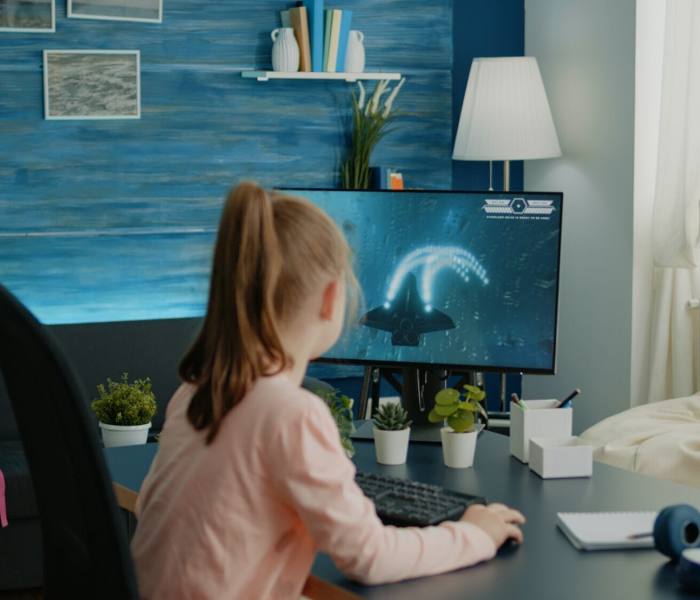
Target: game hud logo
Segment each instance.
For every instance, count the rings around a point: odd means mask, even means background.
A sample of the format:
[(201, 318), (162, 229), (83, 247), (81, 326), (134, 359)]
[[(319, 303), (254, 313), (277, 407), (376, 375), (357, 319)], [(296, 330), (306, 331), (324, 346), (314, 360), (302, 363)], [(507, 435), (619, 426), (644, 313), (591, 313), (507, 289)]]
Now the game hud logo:
[(508, 199), (486, 199), (484, 202), (483, 210), (488, 218), (509, 219), (536, 219), (549, 220), (552, 213), (556, 210), (553, 200), (542, 200), (528, 199), (521, 197), (516, 197)]

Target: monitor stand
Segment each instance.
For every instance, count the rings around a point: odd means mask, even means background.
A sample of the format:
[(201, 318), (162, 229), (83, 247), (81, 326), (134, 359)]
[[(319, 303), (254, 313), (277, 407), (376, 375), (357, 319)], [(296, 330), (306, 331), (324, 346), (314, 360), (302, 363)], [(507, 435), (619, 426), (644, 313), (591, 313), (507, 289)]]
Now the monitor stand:
[[(477, 382), (477, 374), (471, 371), (455, 373), (442, 369), (415, 367), (406, 367), (394, 369), (386, 368), (366, 367), (360, 405), (360, 419), (366, 418), (367, 407), (371, 399), (371, 415), (375, 413), (379, 404), (381, 378), (390, 384), (399, 394), (412, 422), (411, 429), (411, 441), (420, 442), (441, 442), (440, 431), (443, 423), (433, 424), (428, 421), (428, 414), (435, 404), (434, 399), (436, 394), (447, 386), (448, 377), (453, 374), (462, 376), (459, 385)], [(372, 439), (372, 422), (368, 421), (359, 425), (353, 437), (360, 439)]]

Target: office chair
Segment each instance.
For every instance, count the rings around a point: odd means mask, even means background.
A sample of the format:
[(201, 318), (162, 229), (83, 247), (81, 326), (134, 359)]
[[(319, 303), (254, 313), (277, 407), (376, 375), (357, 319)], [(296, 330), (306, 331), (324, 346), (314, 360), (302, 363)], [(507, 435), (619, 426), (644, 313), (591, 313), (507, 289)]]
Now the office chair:
[(41, 325), (6, 288), (0, 285), (0, 368), (22, 440), (34, 487), (42, 527), (44, 567), (44, 596), (48, 599), (65, 598), (138, 599), (137, 584), (125, 533), (93, 422), (78, 384), (62, 354)]

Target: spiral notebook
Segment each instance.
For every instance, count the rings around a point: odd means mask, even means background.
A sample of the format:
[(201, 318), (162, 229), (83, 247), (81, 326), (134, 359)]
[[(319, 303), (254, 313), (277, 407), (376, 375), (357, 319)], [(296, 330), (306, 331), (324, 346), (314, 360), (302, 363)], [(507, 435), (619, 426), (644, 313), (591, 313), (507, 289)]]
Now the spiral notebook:
[[(621, 512), (557, 513), (557, 525), (576, 548), (582, 550), (595, 550), (649, 548), (653, 547), (653, 537), (651, 533), (658, 512), (650, 512)], [(643, 534), (649, 534), (648, 536), (638, 537)]]

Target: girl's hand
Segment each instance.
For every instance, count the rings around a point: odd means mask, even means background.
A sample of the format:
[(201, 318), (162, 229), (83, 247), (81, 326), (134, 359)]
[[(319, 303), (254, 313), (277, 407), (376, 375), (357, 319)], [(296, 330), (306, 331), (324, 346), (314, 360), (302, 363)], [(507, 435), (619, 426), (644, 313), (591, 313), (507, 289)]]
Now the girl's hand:
[(467, 509), (460, 520), (476, 525), (486, 532), (493, 541), (497, 548), (510, 539), (519, 544), (523, 542), (523, 535), (518, 525), (525, 524), (525, 517), (518, 511), (499, 503), (494, 503), (488, 505), (474, 504)]

